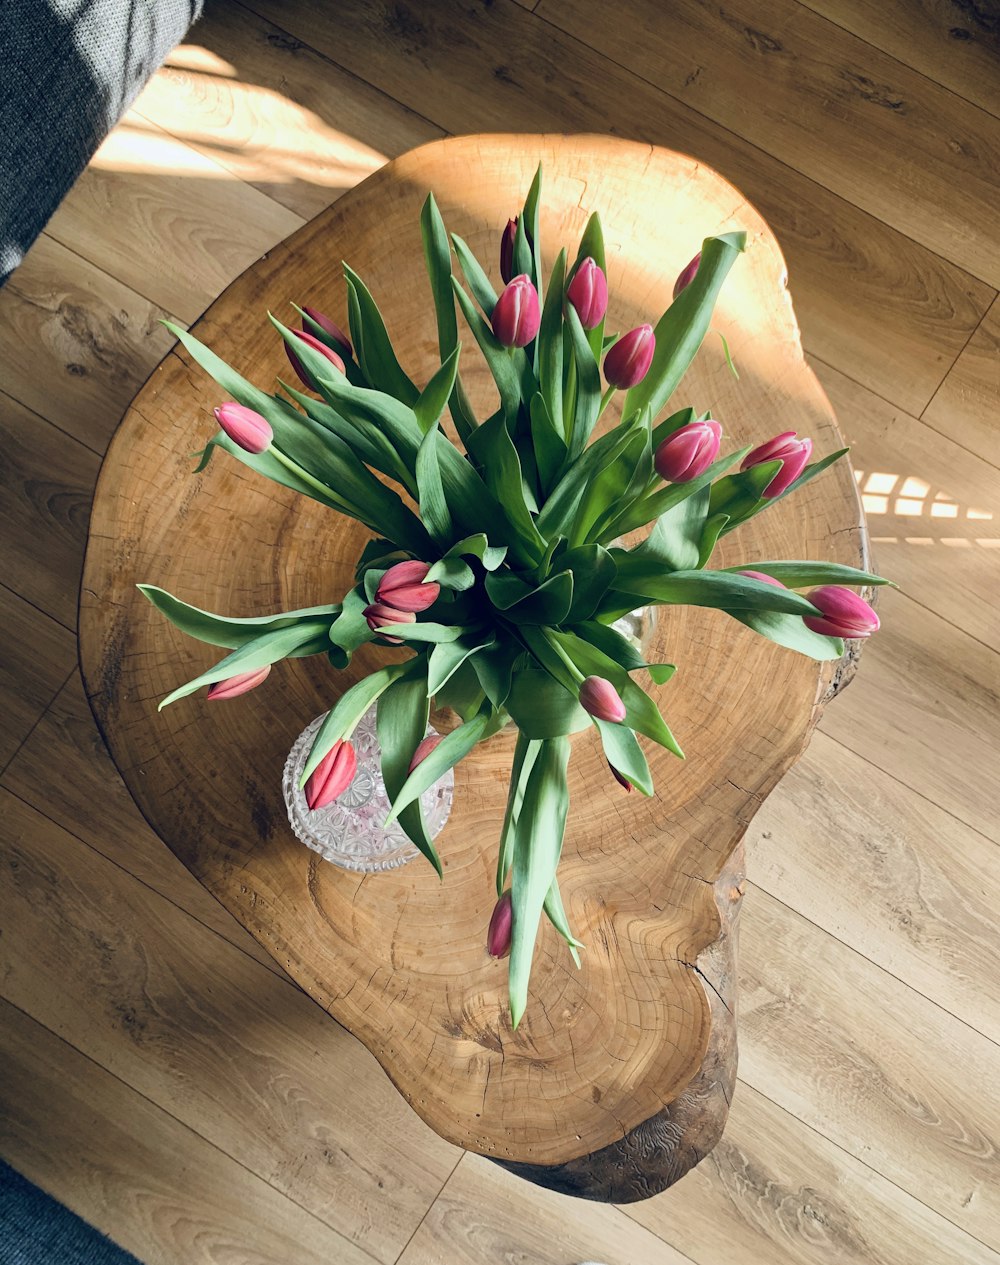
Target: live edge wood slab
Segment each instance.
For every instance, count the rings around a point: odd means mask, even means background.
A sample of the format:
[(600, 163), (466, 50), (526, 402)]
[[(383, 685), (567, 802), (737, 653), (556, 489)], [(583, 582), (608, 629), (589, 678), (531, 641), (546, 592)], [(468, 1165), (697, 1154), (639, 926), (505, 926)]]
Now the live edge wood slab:
[[(365, 1043), (412, 1106), (440, 1135), (551, 1188), (620, 1203), (656, 1194), (700, 1161), (721, 1135), (736, 1077), (734, 950), (743, 876), (740, 841), (756, 809), (804, 750), (823, 703), (851, 665), (820, 665), (769, 644), (720, 612), (680, 608), (660, 612), (653, 658), (680, 664), (657, 698), (688, 759), (649, 749), (656, 796), (625, 795), (610, 778), (594, 734), (573, 738), (571, 809), (560, 879), (570, 922), (587, 948), (579, 972), (550, 926), (540, 932), (527, 1015), (516, 1033), (510, 1029), (505, 964), (488, 958), (484, 945), (513, 738), (501, 733), (458, 767), (454, 810), (440, 842), (444, 882), (421, 859), (391, 873), (360, 877), (316, 859), (289, 832), (280, 791), (281, 766), (296, 735), (351, 683), (394, 652), (368, 647), (339, 675), (321, 658), (282, 663), (262, 690), (213, 707), (195, 696), (157, 714), (157, 700), (216, 660), (218, 653), (175, 632), (135, 590), (149, 581), (213, 612), (248, 615), (339, 600), (366, 536), (357, 525), (254, 476), (221, 454), (197, 477), (190, 454), (209, 438), (220, 393), (181, 351), (166, 356), (127, 412), (105, 460), (94, 508), (81, 601), (81, 657), (88, 694), (117, 766), (143, 813), (178, 857), (324, 1009)], [(319, 306), (346, 325), (340, 260), (359, 270), (380, 302), (402, 363), (421, 384), (438, 364), (434, 318), (421, 256), (418, 211), (432, 189), (446, 220), (495, 271), (499, 231), (521, 203), (539, 159), (545, 168), (541, 236), (549, 266), (559, 245), (574, 248), (590, 212), (600, 211), (607, 235), (611, 330), (655, 319), (668, 304), (674, 277), (709, 234), (746, 228), (749, 246), (726, 281), (710, 335), (674, 401), (714, 411), (731, 449), (789, 428), (813, 437), (819, 455), (843, 446), (830, 406), (803, 358), (781, 252), (761, 216), (723, 178), (686, 155), (606, 137), (494, 136), (441, 140), (391, 162), (274, 250), (230, 286), (194, 327), (200, 339), (268, 390), (287, 363), (264, 312), (292, 318), (291, 301)], [(816, 558), (865, 565), (866, 537), (850, 468), (843, 462), (725, 539), (718, 566), (780, 558)], [(470, 335), (462, 368), (481, 417), (492, 407), (490, 384)], [(738, 383), (726, 368), (719, 333), (726, 337), (739, 370)], [(351, 1087), (330, 1083), (332, 1099)]]

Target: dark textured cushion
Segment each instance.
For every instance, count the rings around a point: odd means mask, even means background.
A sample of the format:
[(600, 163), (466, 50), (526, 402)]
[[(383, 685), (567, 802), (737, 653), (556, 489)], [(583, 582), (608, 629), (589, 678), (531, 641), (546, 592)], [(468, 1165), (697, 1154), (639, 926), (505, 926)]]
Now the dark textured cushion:
[(184, 35), (201, 10), (202, 0), (0, 0), (0, 286), (11, 273), (105, 136), (122, 115), (152, 73)]

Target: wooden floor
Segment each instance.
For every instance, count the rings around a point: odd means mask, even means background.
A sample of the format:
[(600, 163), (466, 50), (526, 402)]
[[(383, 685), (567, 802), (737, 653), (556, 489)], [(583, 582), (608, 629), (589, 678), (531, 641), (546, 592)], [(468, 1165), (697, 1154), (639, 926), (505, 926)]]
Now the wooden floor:
[[(371, 1265), (568, 1265), (590, 1258), (616, 1265), (1000, 1265), (1000, 814), (996, 805), (1000, 744), (1000, 432), (997, 173), (1000, 169), (1000, 12), (994, 0), (675, 0), (538, 0), (370, 0), (338, 5), (298, 0), (210, 0), (210, 10), (101, 151), (0, 297), (2, 476), (0, 808), (4, 846), (0, 972), (0, 1155), (152, 1265)], [(181, 868), (134, 810), (98, 739), (77, 678), (74, 625), (88, 510), (101, 456), (127, 403), (170, 344), (161, 317), (189, 323), (256, 257), (392, 156), (433, 137), (477, 130), (605, 131), (686, 150), (721, 171), (760, 207), (783, 243), (805, 347), (853, 445), (879, 567), (902, 586), (883, 601), (884, 630), (865, 652), (859, 678), (828, 712), (806, 756), (759, 812), (750, 831), (741, 964), (741, 1081), (724, 1141), (679, 1187), (628, 1209), (583, 1204), (537, 1190), (438, 1140), (408, 1111), (371, 1056), (305, 998)]]

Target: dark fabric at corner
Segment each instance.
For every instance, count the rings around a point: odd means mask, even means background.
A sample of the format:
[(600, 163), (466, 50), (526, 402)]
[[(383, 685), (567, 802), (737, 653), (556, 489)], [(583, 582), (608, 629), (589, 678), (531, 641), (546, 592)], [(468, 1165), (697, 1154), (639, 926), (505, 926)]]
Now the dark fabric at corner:
[(1, 0), (0, 5), (0, 286), (4, 283), (99, 145), (201, 10), (203, 0)]
[(122, 1249), (0, 1160), (0, 1265), (141, 1265), (137, 1258)]

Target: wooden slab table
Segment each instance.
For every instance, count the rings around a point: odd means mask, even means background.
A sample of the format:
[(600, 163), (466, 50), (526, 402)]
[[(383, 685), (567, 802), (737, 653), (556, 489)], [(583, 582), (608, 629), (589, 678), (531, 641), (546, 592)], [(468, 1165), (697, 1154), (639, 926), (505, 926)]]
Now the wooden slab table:
[[(487, 957), (484, 944), (513, 737), (503, 733), (475, 751), (456, 771), (455, 809), (438, 846), (446, 869), (442, 884), (422, 859), (393, 872), (364, 877), (336, 869), (298, 844), (287, 826), (279, 781), (284, 758), (299, 731), (389, 651), (368, 645), (340, 675), (321, 658), (286, 662), (253, 695), (208, 708), (195, 696), (157, 714), (157, 699), (213, 662), (218, 653), (177, 633), (137, 594), (136, 582), (154, 582), (201, 608), (246, 616), (336, 601), (348, 587), (365, 535), (359, 526), (265, 481), (221, 455), (197, 478), (190, 455), (210, 436), (219, 392), (182, 351), (172, 351), (136, 398), (108, 451), (97, 493), (81, 599), (81, 657), (90, 701), (120, 772), (144, 814), (179, 858), (319, 1004), (367, 1045), (414, 1109), (441, 1135), (552, 1188), (619, 1203), (655, 1194), (698, 1162), (721, 1136), (736, 1074), (734, 947), (742, 880), (741, 839), (755, 810), (805, 748), (823, 702), (849, 674), (850, 664), (822, 666), (774, 646), (719, 612), (675, 607), (659, 619), (653, 657), (681, 665), (657, 698), (689, 759), (649, 751), (657, 797), (625, 796), (610, 779), (594, 734), (575, 736), (571, 770), (572, 805), (560, 880), (571, 924), (587, 946), (580, 972), (548, 925), (539, 938), (527, 1017), (512, 1033), (506, 1004), (506, 966)], [(762, 218), (716, 173), (684, 155), (606, 137), (478, 136), (436, 142), (390, 163), (253, 266), (213, 304), (194, 328), (202, 340), (266, 390), (286, 368), (282, 346), (265, 319), (267, 309), (289, 319), (291, 301), (321, 307), (346, 326), (340, 260), (359, 270), (381, 305), (402, 364), (422, 384), (437, 365), (436, 328), (421, 256), (418, 210), (433, 189), (447, 224), (492, 265), (500, 229), (522, 200), (540, 158), (545, 172), (541, 230), (548, 268), (562, 243), (574, 250), (589, 213), (600, 211), (607, 235), (611, 330), (655, 319), (668, 303), (674, 278), (707, 235), (746, 228), (750, 244), (726, 281), (711, 333), (674, 401), (714, 411), (732, 448), (788, 429), (812, 436), (820, 455), (842, 446), (830, 406), (803, 358), (780, 250)], [(850, 468), (845, 461), (725, 539), (718, 566), (788, 557), (866, 564), (866, 537)], [(469, 336), (462, 371), (484, 417), (492, 388)], [(719, 334), (725, 335), (741, 374), (737, 383), (726, 368)], [(350, 1085), (330, 1084), (331, 1098), (350, 1093)]]

